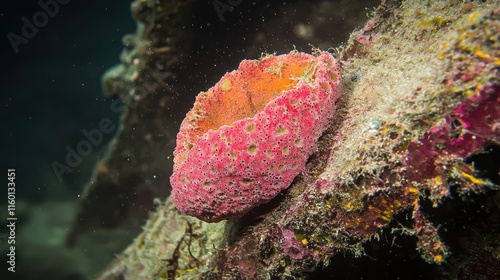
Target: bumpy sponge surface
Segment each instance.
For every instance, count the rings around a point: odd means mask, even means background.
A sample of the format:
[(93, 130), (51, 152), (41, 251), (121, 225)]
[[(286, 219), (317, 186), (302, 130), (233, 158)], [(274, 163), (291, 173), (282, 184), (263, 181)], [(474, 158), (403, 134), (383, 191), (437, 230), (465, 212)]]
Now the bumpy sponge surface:
[(304, 168), (308, 158), (315, 150), (317, 141), (330, 122), (335, 110), (335, 103), (340, 94), (341, 79), (338, 64), (328, 52), (322, 52), (317, 56), (296, 52), (285, 55), (269, 56), (257, 61), (243, 60), (236, 71), (226, 74), (213, 88), (199, 94), (193, 107), (182, 123), (177, 139), (177, 144), (174, 154), (174, 165), (173, 174), (170, 179), (172, 190), (171, 194), (173, 202), (180, 211), (209, 222), (214, 222), (241, 217), (254, 207), (267, 202), (289, 186), (293, 180)]

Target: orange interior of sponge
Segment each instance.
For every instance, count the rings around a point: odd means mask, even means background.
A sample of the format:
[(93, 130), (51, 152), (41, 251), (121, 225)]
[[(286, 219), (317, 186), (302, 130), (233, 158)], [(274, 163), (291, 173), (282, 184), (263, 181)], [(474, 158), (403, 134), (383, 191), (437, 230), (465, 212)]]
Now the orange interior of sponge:
[(198, 120), (197, 130), (201, 135), (210, 129), (215, 130), (224, 125), (229, 125), (244, 118), (251, 117), (262, 111), (266, 104), (279, 96), (285, 91), (294, 88), (301, 76), (308, 74), (313, 60), (306, 57), (293, 55), (274, 57), (268, 58), (256, 64), (246, 64), (253, 66), (241, 69), (228, 75), (222, 79), (218, 86), (214, 87), (211, 92), (206, 93), (210, 96), (199, 108), (204, 111), (202, 115), (207, 117)]

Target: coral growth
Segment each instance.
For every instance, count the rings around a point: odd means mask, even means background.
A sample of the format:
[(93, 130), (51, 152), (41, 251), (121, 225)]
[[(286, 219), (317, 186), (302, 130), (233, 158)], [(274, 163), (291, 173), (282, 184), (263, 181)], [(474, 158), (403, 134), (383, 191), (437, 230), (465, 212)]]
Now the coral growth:
[(243, 61), (237, 70), (224, 76), (214, 87), (198, 96), (193, 108), (187, 115), (181, 126), (177, 139), (174, 162), (174, 172), (171, 178), (172, 192), (172, 200), (179, 210), (209, 222), (240, 217), (256, 206), (268, 201), (290, 185), (293, 180), (303, 169), (308, 158), (315, 150), (317, 140), (329, 124), (335, 110), (335, 102), (340, 94), (340, 77), (339, 68), (334, 58), (328, 52), (323, 52), (317, 57), (302, 53), (293, 52), (287, 55), (270, 56), (258, 61)]

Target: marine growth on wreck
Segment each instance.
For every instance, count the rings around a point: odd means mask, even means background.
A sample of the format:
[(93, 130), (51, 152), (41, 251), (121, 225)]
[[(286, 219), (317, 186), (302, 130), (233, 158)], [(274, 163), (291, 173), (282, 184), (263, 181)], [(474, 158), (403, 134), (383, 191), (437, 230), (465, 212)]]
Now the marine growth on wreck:
[[(116, 186), (128, 186), (128, 201), (119, 201), (134, 211), (134, 203), (148, 195), (156, 197), (154, 208), (138, 236), (100, 275), (98, 279), (338, 279), (414, 279), (495, 279), (500, 277), (499, 219), (500, 151), (500, 6), (498, 1), (383, 1), (368, 11), (368, 19), (348, 27), (349, 38), (336, 42), (333, 33), (343, 27), (336, 23), (347, 16), (346, 25), (354, 22), (346, 1), (293, 1), (260, 9), (263, 16), (268, 8), (282, 16), (241, 31), (225, 25), (250, 19), (240, 17), (252, 8), (250, 1), (214, 1), (210, 5), (219, 24), (200, 22), (207, 6), (194, 1), (133, 1), (132, 13), (139, 26), (136, 34), (125, 36), (121, 64), (109, 70), (102, 79), (107, 97), (122, 99), (127, 106), (120, 123), (120, 130), (106, 158), (99, 162), (68, 237), (68, 245), (78, 244), (78, 239), (99, 227), (103, 218), (91, 211), (96, 207), (112, 211), (116, 201), (111, 198), (102, 204), (102, 194), (115, 193)], [(125, 164), (123, 154), (131, 155), (133, 164)], [(134, 215), (121, 226), (133, 224)], [(301, 12), (311, 21), (303, 24)], [(231, 40), (237, 35), (245, 38), (241, 41)], [(158, 175), (158, 180), (143, 179)]]

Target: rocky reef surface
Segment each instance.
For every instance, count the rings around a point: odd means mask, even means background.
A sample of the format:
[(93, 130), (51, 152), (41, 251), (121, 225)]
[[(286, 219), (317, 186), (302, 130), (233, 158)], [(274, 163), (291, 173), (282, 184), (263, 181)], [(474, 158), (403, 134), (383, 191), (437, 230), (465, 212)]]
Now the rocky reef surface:
[[(498, 1), (465, 2), (445, 1), (385, 1), (372, 11), (364, 27), (352, 33), (348, 41), (339, 48), (330, 50), (341, 64), (343, 90), (331, 125), (318, 142), (318, 148), (291, 186), (271, 201), (252, 210), (242, 218), (230, 222), (209, 223), (181, 214), (166, 195), (172, 160), (169, 156), (175, 136), (172, 110), (182, 110), (189, 98), (180, 96), (175, 86), (181, 84), (182, 64), (176, 62), (185, 50), (182, 46), (194, 32), (184, 29), (172, 40), (157, 41), (146, 39), (157, 31), (155, 38), (171, 38), (175, 25), (190, 20), (178, 15), (187, 15), (194, 4), (189, 1), (137, 1), (133, 5), (134, 17), (143, 24), (122, 57), (122, 65), (109, 71), (103, 82), (110, 96), (123, 99), (128, 106), (123, 118), (122, 129), (107, 159), (96, 168), (95, 183), (89, 189), (78, 217), (97, 221), (85, 207), (94, 206), (93, 194), (110, 192), (105, 184), (135, 186), (124, 200), (139, 196), (137, 190), (158, 190), (144, 185), (164, 185), (164, 193), (150, 192), (158, 198), (156, 208), (135, 240), (99, 278), (106, 279), (304, 279), (326, 274), (344, 278), (359, 278), (368, 273), (378, 273), (389, 278), (402, 266), (411, 278), (418, 271), (427, 277), (462, 279), (494, 279), (500, 277), (500, 214), (499, 201), (500, 167), (498, 163), (500, 134), (500, 11)], [(81, 222), (70, 234), (70, 243), (90, 225)], [(116, 204), (110, 203), (104, 212), (116, 213)], [(159, 157), (143, 156), (148, 153), (162, 155)], [(151, 82), (156, 77), (162, 82)]]

